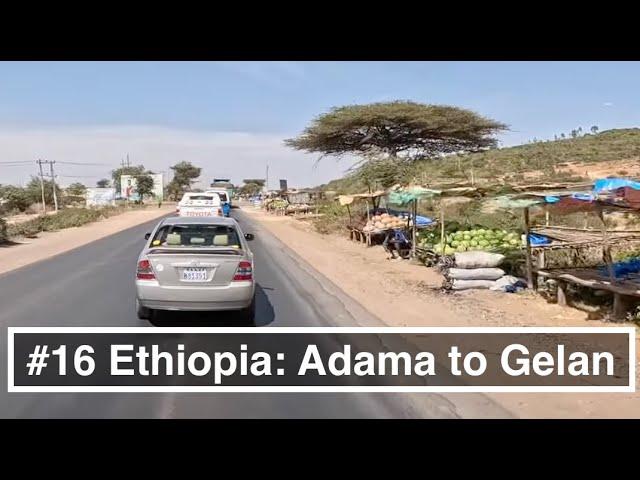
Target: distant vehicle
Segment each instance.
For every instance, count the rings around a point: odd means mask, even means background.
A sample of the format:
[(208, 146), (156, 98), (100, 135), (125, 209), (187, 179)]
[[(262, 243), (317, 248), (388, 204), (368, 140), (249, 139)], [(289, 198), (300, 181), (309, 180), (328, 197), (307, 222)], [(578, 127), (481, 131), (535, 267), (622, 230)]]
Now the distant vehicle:
[(222, 203), (218, 193), (214, 193), (186, 192), (183, 196), (176, 209), (176, 213), (182, 217), (208, 217), (223, 216)]
[(255, 311), (255, 284), (253, 274), (253, 255), (246, 241), (253, 240), (253, 234), (243, 234), (238, 223), (232, 218), (215, 217), (199, 218), (169, 217), (160, 221), (152, 232), (145, 235), (147, 241), (137, 261), (136, 284), (136, 309), (138, 318), (151, 320), (155, 310), (204, 311), (239, 311), (246, 322), (254, 325)]
[(204, 192), (207, 193), (217, 193), (220, 198), (221, 203), (225, 203), (230, 202), (229, 194), (228, 193), (225, 189), (221, 188), (217, 188), (215, 189), (209, 189)]
[(234, 193), (234, 187), (232, 183), (231, 183), (229, 179), (214, 179), (213, 183), (210, 184), (210, 188), (206, 191), (223, 191), (227, 194), (227, 198), (230, 206), (232, 205)]

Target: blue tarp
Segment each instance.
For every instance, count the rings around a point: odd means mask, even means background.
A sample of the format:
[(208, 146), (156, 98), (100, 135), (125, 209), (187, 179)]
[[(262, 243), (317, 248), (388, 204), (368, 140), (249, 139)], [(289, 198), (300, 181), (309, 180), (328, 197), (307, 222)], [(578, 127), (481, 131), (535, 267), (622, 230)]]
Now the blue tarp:
[(640, 183), (630, 180), (622, 178), (605, 178), (603, 179), (599, 179), (594, 182), (593, 191), (596, 194), (604, 192), (613, 191), (623, 187), (629, 187), (640, 191)]
[(588, 201), (592, 201), (594, 200), (594, 196), (591, 194), (579, 193), (575, 193), (571, 195), (571, 197), (579, 200)]
[[(640, 258), (632, 258), (627, 260), (613, 263), (612, 266), (613, 271), (616, 278), (624, 278), (628, 276), (640, 272)], [(607, 275), (609, 274), (607, 266), (602, 266), (598, 268), (600, 275)]]
[(536, 234), (529, 234), (529, 240), (531, 245), (535, 246), (542, 245), (546, 245), (551, 243), (551, 240), (547, 237), (542, 235)]

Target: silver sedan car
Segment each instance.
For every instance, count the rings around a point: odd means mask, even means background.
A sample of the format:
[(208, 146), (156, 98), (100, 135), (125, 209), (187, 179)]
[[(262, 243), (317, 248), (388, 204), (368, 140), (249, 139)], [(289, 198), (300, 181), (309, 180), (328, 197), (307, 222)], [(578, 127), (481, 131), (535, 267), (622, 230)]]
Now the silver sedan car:
[(247, 322), (253, 324), (255, 313), (255, 286), (253, 272), (253, 255), (246, 241), (254, 239), (252, 234), (244, 234), (235, 219), (222, 217), (171, 217), (162, 220), (153, 231), (145, 236), (147, 242), (138, 259), (136, 275), (136, 304), (137, 314), (140, 319), (151, 319), (154, 310), (226, 311), (239, 310)]

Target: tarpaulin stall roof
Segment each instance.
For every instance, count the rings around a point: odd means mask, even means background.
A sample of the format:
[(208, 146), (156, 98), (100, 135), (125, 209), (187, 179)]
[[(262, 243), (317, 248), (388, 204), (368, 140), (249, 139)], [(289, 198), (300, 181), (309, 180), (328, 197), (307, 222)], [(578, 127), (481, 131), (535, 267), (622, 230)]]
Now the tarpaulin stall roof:
[(628, 187), (636, 190), (640, 190), (640, 182), (634, 181), (629, 179), (613, 177), (614, 178), (607, 178), (599, 179), (594, 182), (593, 189), (593, 193), (596, 194), (615, 191), (621, 188)]
[(407, 187), (393, 190), (389, 192), (388, 198), (390, 203), (398, 205), (406, 205), (414, 201), (425, 198), (431, 198), (442, 193), (442, 191), (423, 187)]
[(367, 193), (347, 195), (338, 195), (337, 199), (341, 206), (348, 205), (352, 204), (355, 200), (368, 200), (378, 198), (386, 195), (386, 191), (377, 191), (373, 193)]

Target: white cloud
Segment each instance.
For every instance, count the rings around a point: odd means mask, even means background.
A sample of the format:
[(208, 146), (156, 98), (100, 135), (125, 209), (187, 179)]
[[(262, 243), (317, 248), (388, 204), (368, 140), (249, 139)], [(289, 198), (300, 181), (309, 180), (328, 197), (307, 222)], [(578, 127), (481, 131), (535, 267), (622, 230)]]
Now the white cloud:
[(605, 102), (604, 101), (603, 106), (608, 107), (610, 107), (614, 105), (612, 102)]
[(191, 162), (203, 169), (203, 185), (215, 177), (229, 177), (238, 184), (245, 178), (264, 178), (267, 164), (269, 165), (269, 183), (272, 188), (277, 187), (279, 178), (287, 179), (290, 186), (314, 186), (341, 176), (351, 164), (347, 159), (338, 162), (330, 158), (324, 159), (314, 168), (318, 156), (306, 154), (290, 149), (283, 144), (283, 139), (291, 135), (258, 134), (242, 132), (222, 132), (199, 130), (187, 130), (150, 126), (100, 126), (96, 127), (74, 127), (17, 129), (13, 128), (0, 128), (0, 161), (32, 161), (32, 165), (4, 167), (0, 163), (0, 184), (27, 182), (30, 175), (36, 173), (35, 160), (40, 158), (66, 162), (101, 163), (105, 166), (57, 165), (57, 173), (62, 174), (61, 183), (66, 184), (73, 182), (71, 175), (90, 176), (79, 180), (89, 185), (102, 177), (110, 177), (110, 173), (128, 153), (132, 164), (141, 164), (152, 170), (169, 172), (169, 166), (183, 160)]

